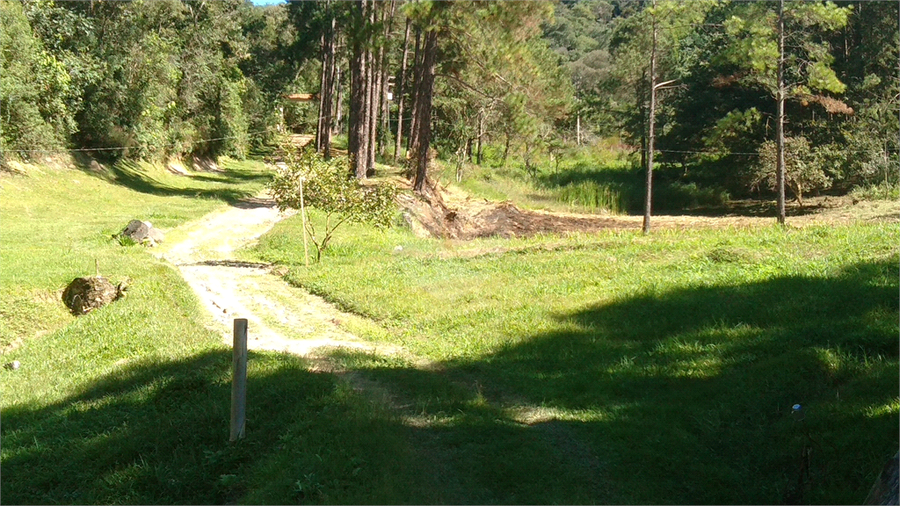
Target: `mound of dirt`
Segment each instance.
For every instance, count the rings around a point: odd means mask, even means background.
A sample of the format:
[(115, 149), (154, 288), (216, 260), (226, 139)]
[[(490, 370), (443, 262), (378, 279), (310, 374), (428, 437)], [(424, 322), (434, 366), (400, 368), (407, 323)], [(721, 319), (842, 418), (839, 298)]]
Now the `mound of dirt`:
[[(641, 230), (643, 217), (626, 215), (582, 214), (521, 209), (510, 202), (494, 202), (483, 199), (476, 199), (453, 187), (444, 187), (437, 183), (428, 183), (424, 196), (411, 192), (408, 183), (397, 181), (403, 190), (398, 197), (398, 201), (410, 226), (417, 235), (423, 236), (465, 240), (494, 236), (510, 238), (554, 233), (595, 232), (606, 230)], [(835, 201), (832, 206), (806, 207), (803, 214), (789, 217), (788, 222), (791, 227), (803, 227), (813, 225), (881, 221), (900, 221), (900, 202), (874, 202), (850, 206), (849, 202)], [(774, 215), (768, 216), (731, 214), (718, 216), (678, 215), (655, 215), (651, 222), (654, 230), (770, 226), (775, 222)]]
[(520, 209), (511, 202), (493, 202), (481, 199), (473, 199), (443, 187), (438, 182), (426, 188), (425, 194), (401, 193), (398, 200), (410, 225), (417, 235), (466, 240), (495, 236), (508, 238), (530, 236), (545, 233), (586, 232), (608, 229), (634, 228), (634, 224), (627, 220), (603, 216), (562, 214)]

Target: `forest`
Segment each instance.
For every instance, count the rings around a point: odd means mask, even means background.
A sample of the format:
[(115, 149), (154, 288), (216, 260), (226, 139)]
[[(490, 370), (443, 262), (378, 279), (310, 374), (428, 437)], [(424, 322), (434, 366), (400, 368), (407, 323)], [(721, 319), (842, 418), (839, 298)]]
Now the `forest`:
[[(155, 0), (134, 2), (25, 0), (0, 2), (2, 21), (0, 93), (2, 159), (34, 159), (72, 149), (99, 159), (242, 158), (271, 151), (281, 133), (316, 134), (316, 149), (328, 154), (335, 139), (346, 143), (356, 176), (373, 175), (376, 161), (404, 162), (418, 190), (433, 156), (455, 166), (460, 178), (465, 165), (515, 168), (525, 177), (552, 179), (563, 186), (598, 176), (568, 162), (602, 151), (617, 151), (630, 169), (601, 183), (626, 193), (621, 178), (657, 181), (660, 209), (683, 210), (686, 199), (666, 196), (688, 194), (692, 205), (715, 205), (733, 199), (778, 199), (782, 220), (784, 197), (802, 206), (804, 196), (844, 194), (856, 188), (875, 188), (889, 196), (897, 184), (898, 142), (898, 6), (893, 2), (804, 2), (578, 0), (554, 2), (440, 2), (385, 0), (298, 2), (262, 7), (240, 0), (206, 1)], [(629, 211), (650, 210), (644, 195), (636, 192), (620, 206)], [(284, 98), (292, 93), (311, 93), (316, 100), (295, 103)]]

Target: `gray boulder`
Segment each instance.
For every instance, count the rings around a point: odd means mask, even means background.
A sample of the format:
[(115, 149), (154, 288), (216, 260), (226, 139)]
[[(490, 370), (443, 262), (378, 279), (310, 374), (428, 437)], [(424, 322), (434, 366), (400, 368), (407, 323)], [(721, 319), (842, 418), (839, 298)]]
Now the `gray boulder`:
[(163, 242), (164, 238), (163, 232), (156, 228), (149, 222), (137, 220), (132, 220), (117, 237), (126, 237), (137, 243), (144, 244), (151, 247)]

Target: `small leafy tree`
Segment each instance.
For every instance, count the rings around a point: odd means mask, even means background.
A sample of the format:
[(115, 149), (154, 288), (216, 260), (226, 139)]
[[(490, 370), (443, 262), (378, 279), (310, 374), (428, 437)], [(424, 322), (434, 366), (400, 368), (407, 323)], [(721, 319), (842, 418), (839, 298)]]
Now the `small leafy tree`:
[(322, 253), (327, 249), (335, 230), (346, 222), (368, 223), (378, 227), (390, 227), (394, 213), (395, 187), (384, 184), (363, 183), (353, 177), (347, 157), (338, 157), (326, 160), (310, 146), (299, 151), (288, 143), (284, 148), (285, 165), (280, 168), (269, 187), (280, 210), (290, 208), (299, 210), (304, 206), (315, 207), (325, 214), (324, 228), (319, 231), (311, 220), (306, 220), (306, 231), (315, 245), (317, 262), (321, 260)]

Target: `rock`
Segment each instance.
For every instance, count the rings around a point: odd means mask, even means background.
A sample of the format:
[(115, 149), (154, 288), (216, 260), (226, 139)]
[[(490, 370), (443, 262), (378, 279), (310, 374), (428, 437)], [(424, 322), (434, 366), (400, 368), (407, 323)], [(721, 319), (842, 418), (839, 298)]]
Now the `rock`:
[(91, 160), (89, 167), (90, 171), (95, 173), (102, 174), (107, 172), (105, 167), (101, 164), (95, 160)]
[(128, 286), (122, 283), (115, 287), (108, 279), (101, 276), (92, 276), (76, 278), (67, 286), (63, 293), (63, 301), (73, 314), (77, 316), (83, 315), (123, 297)]
[(20, 363), (18, 360), (14, 360), (14, 361), (7, 363), (4, 367), (10, 370), (16, 370), (20, 367)]
[(151, 247), (163, 242), (164, 238), (164, 234), (160, 230), (156, 228), (149, 222), (137, 220), (132, 220), (116, 237), (128, 237), (136, 243), (145, 244)]

